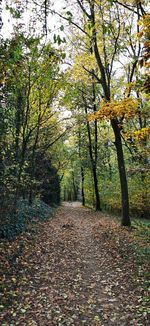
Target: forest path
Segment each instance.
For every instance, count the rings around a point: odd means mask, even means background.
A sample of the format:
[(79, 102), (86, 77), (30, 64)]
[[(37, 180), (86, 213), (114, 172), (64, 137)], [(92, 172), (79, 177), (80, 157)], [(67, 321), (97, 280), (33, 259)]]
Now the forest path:
[[(148, 325), (148, 321), (143, 317), (139, 317), (135, 311), (142, 294), (142, 289), (136, 280), (136, 269), (134, 252), (131, 246), (130, 239), (127, 231), (121, 229), (114, 221), (100, 213), (96, 213), (89, 209), (81, 207), (80, 203), (64, 203), (64, 205), (58, 208), (54, 218), (42, 223), (37, 227), (28, 231), (27, 235), (22, 235), (16, 242), (14, 249), (14, 260), (12, 260), (12, 246), (11, 242), (8, 252), (11, 258), (5, 264), (7, 271), (5, 278), (6, 284), (2, 301), (5, 306), (2, 314), (1, 325), (6, 326), (12, 326), (16, 325), (23, 326), (54, 326), (72, 325), (80, 326), (84, 325), (89, 326), (103, 326), (107, 325), (111, 326)], [(18, 255), (15, 256), (17, 247)]]

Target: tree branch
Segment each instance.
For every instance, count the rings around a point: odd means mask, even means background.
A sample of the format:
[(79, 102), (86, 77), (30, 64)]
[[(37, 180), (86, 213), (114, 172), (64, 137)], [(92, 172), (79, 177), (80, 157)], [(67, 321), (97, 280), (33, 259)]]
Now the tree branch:
[(88, 13), (81, 2), (82, 1), (77, 0), (78, 5), (79, 5), (83, 12), (89, 19), (90, 21), (91, 19), (91, 15), (89, 14)]
[(89, 34), (76, 23), (73, 21), (71, 20), (70, 22), (69, 18), (66, 17), (59, 13), (54, 10), (53, 12), (52, 10), (52, 13), (57, 15), (61, 18), (65, 20), (69, 23), (70, 23), (74, 26), (76, 27), (86, 35), (89, 37)]
[(93, 70), (94, 69), (90, 70), (88, 69), (84, 66), (82, 66), (84, 70), (90, 74), (97, 79), (98, 83), (100, 83), (101, 85), (102, 81), (101, 80)]
[(120, 5), (121, 6), (122, 6), (130, 11), (134, 12), (136, 14), (138, 13), (135, 11), (133, 6), (129, 6), (120, 2), (121, 1), (114, 1), (114, 3), (116, 3)]

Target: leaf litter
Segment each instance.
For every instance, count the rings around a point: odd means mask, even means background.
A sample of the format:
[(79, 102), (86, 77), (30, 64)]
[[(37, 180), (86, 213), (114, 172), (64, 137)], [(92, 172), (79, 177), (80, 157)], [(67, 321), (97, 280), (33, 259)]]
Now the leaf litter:
[(0, 308), (1, 316), (0, 322), (2, 326), (45, 326), (62, 325), (111, 326), (126, 326), (130, 325), (137, 326), (149, 326), (148, 300), (143, 301), (147, 296), (144, 274), (148, 267), (147, 261), (140, 260), (136, 250), (136, 241), (133, 234), (126, 229), (119, 226), (116, 221), (101, 213), (96, 213), (89, 209), (68, 203), (58, 208), (55, 217), (31, 226), (27, 231), (12, 241), (5, 240), (0, 243), (1, 255), (1, 301)]

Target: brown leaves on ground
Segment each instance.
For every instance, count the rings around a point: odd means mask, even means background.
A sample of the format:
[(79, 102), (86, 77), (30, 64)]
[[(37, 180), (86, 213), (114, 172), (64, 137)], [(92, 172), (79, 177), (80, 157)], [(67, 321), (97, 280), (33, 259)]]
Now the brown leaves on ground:
[(132, 232), (130, 233), (108, 217), (73, 204), (68, 204), (58, 209), (55, 217), (48, 221), (37, 224), (12, 242), (3, 241), (0, 245), (2, 254), (1, 263), (2, 278), (1, 285), (1, 325), (6, 326), (52, 326), (75, 325), (98, 326), (107, 325), (122, 326), (135, 325), (144, 326), (149, 325), (147, 312), (140, 313), (140, 306), (145, 296), (145, 290), (143, 280), (143, 272), (146, 267), (145, 262), (139, 261), (134, 246)]

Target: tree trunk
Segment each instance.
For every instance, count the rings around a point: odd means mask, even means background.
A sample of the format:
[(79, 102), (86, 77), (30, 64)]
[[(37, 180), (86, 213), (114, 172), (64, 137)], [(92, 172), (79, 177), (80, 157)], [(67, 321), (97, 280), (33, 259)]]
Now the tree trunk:
[(93, 157), (92, 148), (92, 143), (90, 129), (89, 123), (87, 120), (87, 127), (89, 142), (89, 151), (90, 157), (92, 168), (93, 177), (94, 183), (95, 195), (95, 199), (96, 201), (95, 206), (96, 210), (102, 211), (101, 210), (100, 198), (99, 193), (98, 187), (97, 170), (97, 166), (96, 162)]
[(120, 129), (116, 121), (112, 119), (111, 123), (115, 136), (115, 143), (117, 154), (118, 167), (119, 171), (120, 181), (121, 190), (122, 204), (122, 223), (120, 223), (124, 226), (131, 226), (131, 223), (129, 215), (129, 206), (128, 191), (128, 187), (126, 174), (124, 158), (123, 150), (122, 145)]
[(41, 92), (39, 89), (39, 99), (38, 114), (37, 125), (35, 137), (34, 143), (32, 148), (31, 163), (30, 181), (29, 198), (29, 205), (32, 205), (33, 201), (33, 187), (35, 175), (35, 167), (36, 169), (35, 162), (35, 158), (36, 150), (38, 143), (40, 130), (41, 116), (41, 105), (42, 107), (41, 100)]
[(85, 206), (85, 201), (84, 186), (84, 171), (82, 165), (81, 168), (81, 191), (82, 201), (82, 205)]
[[(130, 226), (131, 224), (130, 218), (129, 215), (129, 208), (128, 189), (125, 166), (124, 157), (122, 146), (121, 135), (120, 130), (118, 124), (116, 120), (112, 120), (111, 123), (115, 136), (115, 143), (117, 155), (118, 165), (120, 180), (121, 191), (122, 201), (122, 225), (126, 226)], [(101, 82), (104, 94), (105, 99), (110, 102), (110, 82), (109, 80), (107, 84), (106, 73), (106, 71), (103, 65), (100, 55), (97, 43), (97, 38), (95, 24), (95, 17), (94, 2), (92, 2), (91, 5), (91, 19), (93, 27), (93, 45), (95, 56), (99, 69), (101, 76)]]
[[(3, 208), (4, 204), (5, 195), (4, 194), (4, 172), (5, 170), (4, 165), (4, 161), (2, 152), (3, 148), (3, 143), (0, 138), (0, 205), (1, 209)], [(2, 211), (1, 212), (2, 214)]]
[[(87, 122), (87, 129), (89, 145), (89, 149), (90, 161), (91, 161), (93, 177), (94, 182), (95, 198), (95, 202), (96, 200), (95, 206), (96, 210), (102, 211), (101, 207), (99, 191), (98, 186), (97, 169), (97, 158), (94, 159), (93, 155), (92, 146), (92, 142), (90, 126), (88, 119)], [(85, 112), (87, 116), (87, 108), (85, 104)], [(97, 138), (97, 135), (96, 136)]]
[(84, 169), (82, 163), (81, 147), (81, 122), (79, 118), (78, 125), (79, 126), (78, 133), (78, 139), (79, 155), (81, 167), (81, 191), (82, 201), (82, 205), (85, 206), (85, 201), (84, 186)]
[(78, 190), (75, 182), (75, 176), (73, 170), (72, 171), (72, 177), (73, 191), (72, 199), (73, 201), (77, 201), (78, 194)]
[[(21, 93), (19, 93), (17, 99), (16, 113), (15, 122), (15, 153), (16, 165), (18, 164), (19, 160), (19, 142), (20, 134), (21, 124), (22, 108), (23, 99)], [(17, 174), (17, 166), (16, 168), (16, 176)]]
[(95, 192), (96, 202), (95, 204), (96, 208), (95, 206), (96, 210), (102, 211), (100, 210), (102, 210), (101, 208), (100, 199), (98, 185), (97, 172), (97, 168), (95, 162), (92, 162), (92, 168), (93, 174), (94, 184)]
[(16, 212), (16, 208), (18, 199), (20, 195), (20, 186), (21, 178), (24, 166), (25, 161), (25, 157), (27, 146), (26, 140), (23, 140), (22, 147), (21, 157), (21, 161), (19, 163), (18, 172), (16, 186), (15, 192), (14, 203), (14, 212)]

